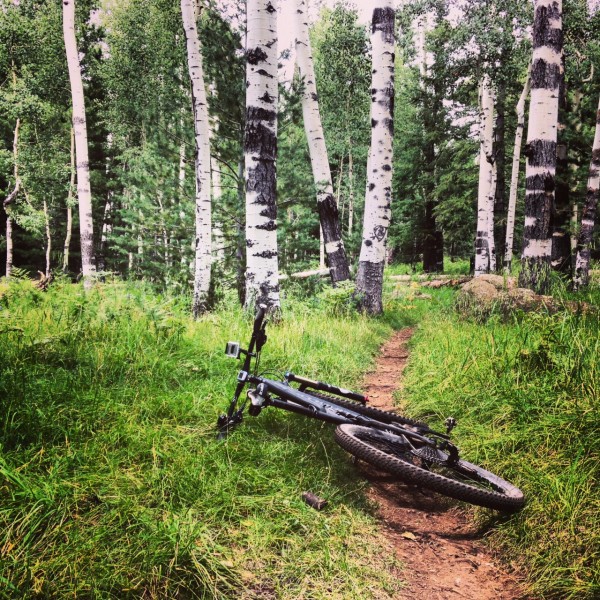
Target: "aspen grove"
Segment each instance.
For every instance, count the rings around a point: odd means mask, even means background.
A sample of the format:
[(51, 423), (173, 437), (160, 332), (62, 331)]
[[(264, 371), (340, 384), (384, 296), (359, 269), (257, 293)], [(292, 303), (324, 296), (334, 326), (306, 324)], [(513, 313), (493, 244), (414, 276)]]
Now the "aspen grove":
[(600, 600), (600, 226), (600, 0), (0, 0), (0, 599), (249, 600), (447, 598)]
[[(384, 268), (392, 263), (407, 263), (426, 272), (443, 271), (445, 259), (470, 261), (474, 276), (514, 269), (512, 256), (521, 255), (520, 284), (539, 292), (548, 291), (553, 271), (568, 285), (582, 287), (597, 247), (596, 212), (586, 195), (585, 164), (591, 160), (598, 73), (597, 12), (583, 1), (536, 0), (533, 7), (469, 0), (467, 8), (448, 0), (401, 6), (389, 1), (358, 12), (341, 2), (317, 8), (306, 0), (205, 3), (201, 0), (181, 0), (180, 4), (129, 0), (114, 6), (101, 2), (63, 2), (61, 11), (41, 0), (8, 3), (1, 14), (3, 87), (0, 105), (4, 141), (2, 247), (5, 254), (5, 275), (41, 272), (48, 279), (62, 272), (74, 280), (83, 277), (87, 289), (106, 275), (145, 280), (160, 288), (189, 294), (191, 312), (198, 318), (229, 288), (236, 288), (242, 304), (281, 307), (281, 283), (294, 272), (328, 276), (333, 286), (349, 281), (357, 309), (376, 314), (383, 310), (381, 295)], [(513, 131), (512, 161), (505, 159), (506, 138)], [(563, 258), (551, 259), (559, 241)], [(571, 243), (572, 255), (565, 257), (564, 243)]]

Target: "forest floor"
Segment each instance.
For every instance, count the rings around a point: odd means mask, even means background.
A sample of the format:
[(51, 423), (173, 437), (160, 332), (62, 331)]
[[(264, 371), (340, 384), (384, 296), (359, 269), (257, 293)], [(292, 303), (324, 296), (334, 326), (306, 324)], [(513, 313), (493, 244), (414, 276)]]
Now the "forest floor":
[[(371, 485), (369, 496), (377, 505), (377, 513), (385, 534), (399, 559), (405, 566), (404, 574), (407, 584), (406, 589), (397, 596), (398, 600), (412, 599), (445, 600), (463, 599), (476, 600), (522, 600), (528, 597), (521, 581), (501, 567), (483, 541), (486, 532), (478, 529), (464, 509), (438, 494), (399, 482), (389, 475), (375, 471), (364, 463), (359, 463)], [(414, 328), (405, 328), (395, 333), (383, 346), (374, 370), (366, 376), (363, 390), (369, 397), (371, 406), (388, 410), (396, 408), (392, 395), (402, 386), (402, 373), (408, 361), (408, 341), (414, 332)]]

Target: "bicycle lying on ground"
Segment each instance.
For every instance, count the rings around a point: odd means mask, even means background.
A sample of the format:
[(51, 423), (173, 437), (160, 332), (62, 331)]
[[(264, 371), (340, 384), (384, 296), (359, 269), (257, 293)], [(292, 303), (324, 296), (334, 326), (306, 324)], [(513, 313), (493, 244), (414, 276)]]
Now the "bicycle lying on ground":
[[(239, 342), (228, 342), (225, 355), (239, 359), (244, 356), (243, 366), (238, 373), (235, 392), (226, 414), (221, 415), (218, 420), (219, 437), (223, 437), (235, 426), (241, 422), (246, 408), (251, 416), (257, 416), (265, 407), (274, 407), (335, 424), (335, 440), (346, 450), (358, 458), (409, 483), (418, 485), (462, 501), (506, 512), (517, 512), (524, 504), (524, 494), (513, 485), (490, 472), (460, 458), (458, 449), (450, 440), (450, 432), (457, 423), (452, 417), (446, 420), (446, 433), (436, 432), (423, 423), (394, 413), (367, 406), (367, 396), (322, 382), (313, 381), (287, 371), (282, 380), (269, 379), (258, 372), (261, 351), (267, 340), (266, 332), (265, 308), (261, 307), (257, 313), (248, 349), (241, 348)], [(245, 386), (250, 386), (245, 399), (240, 399)], [(255, 362), (253, 371), (251, 367), (253, 357)]]

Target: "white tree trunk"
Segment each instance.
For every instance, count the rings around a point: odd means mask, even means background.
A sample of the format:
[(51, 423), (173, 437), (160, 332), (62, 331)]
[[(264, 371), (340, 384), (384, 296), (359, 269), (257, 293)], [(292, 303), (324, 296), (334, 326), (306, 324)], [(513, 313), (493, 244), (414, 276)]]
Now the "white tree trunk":
[(12, 218), (9, 216), (7, 216), (6, 225), (6, 269), (5, 274), (7, 279), (10, 278), (13, 264), (13, 248), (12, 225)]
[(51, 248), (52, 244), (49, 213), (46, 201), (44, 199), (43, 204), (43, 209), (45, 225), (46, 239), (46, 263), (45, 274), (46, 278), (50, 278), (51, 264)]
[(66, 200), (67, 218), (66, 231), (63, 254), (63, 264), (62, 268), (64, 272), (68, 271), (69, 256), (70, 250), (70, 246), (72, 235), (72, 209), (74, 201), (75, 177), (76, 173), (75, 164), (75, 149), (74, 130), (71, 126), (70, 143), (70, 178), (68, 194)]
[(321, 224), (319, 226), (319, 269), (325, 269), (325, 244), (324, 239), (323, 228)]
[[(213, 246), (212, 251), (214, 260), (218, 262), (224, 261), (225, 257), (225, 242), (223, 230), (221, 222), (215, 222), (213, 229)], [(214, 157), (211, 157), (212, 198), (213, 204), (217, 204), (220, 200), (222, 195), (222, 188), (220, 167), (217, 161)]]
[(552, 208), (554, 201), (559, 93), (561, 76), (562, 36), (562, 0), (534, 0), (533, 55), (531, 74), (532, 81), (527, 141), (525, 220), (521, 271), (519, 277), (519, 285), (541, 293), (547, 292), (550, 281), (550, 267), (552, 243), (550, 225)]
[[(181, 204), (186, 203), (185, 192), (186, 164), (186, 151), (185, 142), (180, 143), (179, 156), (179, 171), (178, 175), (179, 189), (178, 199)], [(184, 269), (187, 263), (186, 256), (186, 245), (182, 240), (178, 243), (180, 255), (180, 264)], [(179, 211), (180, 225), (182, 225), (185, 219), (185, 213), (181, 207), (180, 207)], [(182, 121), (181, 126), (181, 130), (183, 131), (184, 126)]]
[(102, 261), (97, 261), (103, 263), (99, 267), (102, 271), (106, 269), (105, 258), (109, 238), (112, 232), (112, 225), (111, 221), (112, 217), (112, 192), (109, 192), (104, 208), (101, 236), (101, 251)]
[[(168, 231), (166, 227), (166, 212), (164, 207), (162, 190), (158, 189), (157, 192), (157, 203), (159, 207), (160, 221), (160, 227), (162, 236), (163, 254), (166, 276), (166, 280), (168, 283), (170, 279), (171, 263), (171, 256)], [(106, 214), (106, 206), (105, 208), (105, 216)]]
[(138, 213), (137, 241), (138, 266), (141, 270), (141, 267), (143, 262), (144, 250), (144, 234), (144, 215), (143, 211), (139, 208)]
[(253, 309), (256, 304), (265, 304), (271, 311), (276, 311), (280, 305), (278, 274), (276, 178), (278, 90), (277, 71), (277, 0), (247, 0), (246, 96), (246, 123), (244, 143), (246, 190), (246, 306)]
[[(225, 243), (222, 223), (216, 221), (213, 226), (212, 239), (212, 257), (213, 261), (220, 262), (224, 261), (225, 257), (225, 250), (224, 252)], [(211, 170), (212, 200), (213, 206), (217, 206), (222, 196), (222, 186), (220, 165), (214, 154), (211, 153)], [(210, 122), (210, 133), (212, 141), (218, 133), (219, 125), (219, 120), (215, 115)], [(214, 87), (211, 94), (216, 97)]]
[(13, 190), (4, 201), (3, 205), (7, 215), (6, 228), (6, 270), (5, 272), (6, 278), (10, 278), (13, 264), (13, 246), (12, 227), (13, 221), (10, 212), (10, 206), (16, 199), (20, 190), (21, 183), (18, 166), (18, 150), (20, 123), (20, 118), (17, 118), (15, 126), (13, 141), (13, 175), (15, 180), (15, 184)]
[[(106, 271), (106, 256), (109, 238), (112, 232), (112, 217), (113, 191), (109, 189), (107, 193), (106, 201), (104, 207), (101, 230), (100, 243), (97, 259), (97, 267), (100, 272)], [(110, 157), (107, 155), (105, 163), (105, 175), (108, 180), (110, 173)], [(110, 132), (107, 137), (107, 148), (110, 150), (113, 144), (113, 136)]]
[(475, 277), (488, 273), (492, 267), (493, 223), (493, 214), (495, 189), (494, 180), (493, 135), (494, 129), (494, 93), (489, 75), (485, 74), (481, 82), (479, 94), (480, 116), (480, 132), (479, 173), (477, 221), (477, 230), (475, 244)]
[(356, 293), (362, 309), (371, 314), (377, 314), (383, 311), (382, 299), (383, 271), (385, 265), (387, 236), (391, 215), (393, 146), (394, 57), (394, 40), (395, 16), (393, 0), (379, 0), (373, 11), (371, 40), (373, 60), (371, 94), (372, 99), (371, 110), (371, 144), (368, 165), (368, 181), (364, 215), (362, 240), (356, 286)]
[(196, 225), (194, 281), (194, 290), (192, 312), (195, 318), (206, 310), (210, 283), (211, 261), (211, 196), (210, 173), (210, 131), (208, 109), (200, 48), (196, 23), (196, 10), (194, 0), (181, 0), (181, 11), (186, 38), (189, 75), (191, 81), (196, 152)]
[(571, 254), (575, 256), (576, 252), (578, 239), (578, 235), (576, 235), (579, 225), (579, 210), (578, 203), (575, 201), (573, 204), (570, 222), (571, 236), (570, 235)]
[(342, 238), (338, 207), (334, 197), (331, 173), (319, 109), (315, 74), (309, 35), (307, 0), (296, 0), (296, 9), (294, 22), (296, 39), (295, 45), (297, 66), (304, 85), (302, 98), (303, 120), (308, 143), (312, 169), (317, 195), (317, 203), (321, 226), (321, 243), (320, 264), (324, 267), (324, 253), (327, 257), (327, 262), (333, 283), (349, 279), (350, 275), (346, 253)]
[(93, 241), (92, 199), (90, 185), (89, 163), (85, 108), (83, 88), (75, 30), (75, 0), (63, 0), (63, 29), (72, 98), (72, 116), (75, 144), (77, 179), (77, 190), (79, 209), (81, 247), (82, 271), (85, 289), (89, 289), (92, 284), (92, 277), (96, 271), (94, 260)]
[(350, 149), (348, 159), (348, 184), (349, 188), (348, 195), (348, 235), (352, 234), (353, 227), (354, 207), (354, 182), (353, 161), (353, 157)]
[(518, 184), (522, 140), (525, 120), (525, 105), (528, 94), (529, 94), (531, 77), (529, 68), (523, 90), (516, 107), (517, 121), (513, 154), (511, 180), (509, 196), (509, 203), (507, 217), (506, 244), (504, 262), (504, 268), (505, 272), (509, 273), (512, 265), (515, 219)]
[(597, 209), (600, 185), (600, 103), (599, 101), (596, 120), (595, 137), (594, 137), (588, 182), (586, 200), (583, 208), (580, 232), (578, 238), (575, 268), (574, 285), (575, 289), (586, 286), (589, 282), (590, 248), (597, 217)]
[(488, 203), (491, 208), (491, 210), (488, 221), (489, 260), (490, 272), (495, 272), (497, 267), (496, 256), (496, 251), (494, 231), (494, 209), (497, 181), (498, 167), (494, 155), (492, 165), (492, 179), (490, 187)]

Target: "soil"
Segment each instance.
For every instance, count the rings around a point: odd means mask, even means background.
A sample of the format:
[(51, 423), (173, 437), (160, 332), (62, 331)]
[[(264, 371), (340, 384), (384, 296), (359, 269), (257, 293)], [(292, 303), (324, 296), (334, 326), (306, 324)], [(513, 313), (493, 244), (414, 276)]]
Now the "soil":
[[(358, 464), (371, 484), (369, 495), (377, 506), (377, 512), (385, 534), (405, 568), (406, 588), (395, 596), (395, 600), (523, 600), (530, 598), (526, 593), (524, 584), (518, 578), (516, 564), (512, 574), (502, 567), (483, 542), (484, 531), (479, 530), (472, 521), (468, 512), (457, 503), (433, 492), (400, 482), (392, 476), (379, 472), (362, 462)], [(401, 375), (408, 360), (408, 341), (415, 330), (408, 328), (397, 332), (383, 347), (374, 372), (367, 375), (363, 389), (368, 396), (370, 405), (383, 409), (392, 410), (396, 408), (391, 395), (402, 386)]]

